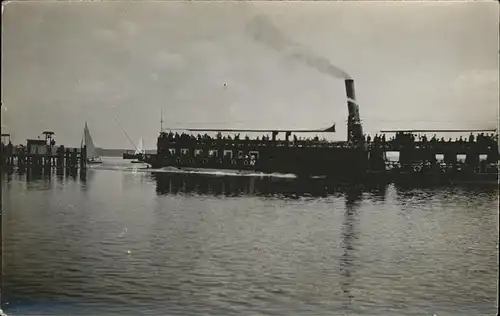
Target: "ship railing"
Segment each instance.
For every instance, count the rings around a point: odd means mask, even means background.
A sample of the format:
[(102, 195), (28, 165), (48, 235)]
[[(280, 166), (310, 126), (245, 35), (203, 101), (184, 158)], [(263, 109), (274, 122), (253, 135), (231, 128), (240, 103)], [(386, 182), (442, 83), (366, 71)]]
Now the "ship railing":
[(486, 152), (494, 150), (499, 147), (497, 144), (493, 144), (485, 145), (487, 144), (469, 143), (462, 143), (454, 142), (436, 143), (436, 144), (416, 142), (412, 144), (404, 144), (391, 142), (381, 143), (377, 143), (371, 142), (366, 144), (368, 149), (373, 149), (377, 148), (384, 149), (390, 151), (398, 151), (410, 148), (417, 149), (427, 149), (447, 151), (458, 151), (475, 150), (479, 152)]
[(340, 148), (350, 147), (344, 142), (334, 142), (319, 140), (318, 141), (312, 140), (304, 140), (292, 141), (278, 140), (274, 141), (268, 140), (217, 140), (208, 141), (203, 140), (199, 141), (164, 141), (160, 142), (160, 146), (171, 147), (195, 147), (199, 146), (216, 147), (281, 147), (317, 147)]
[(432, 172), (437, 171), (443, 173), (459, 172), (468, 170), (476, 173), (487, 172), (485, 173), (498, 172), (499, 163), (487, 163), (483, 165), (469, 165), (463, 161), (451, 162), (439, 161), (434, 164), (428, 161), (411, 162), (404, 164), (398, 161), (385, 161), (385, 166), (386, 171), (396, 171), (404, 168), (408, 168), (414, 172)]

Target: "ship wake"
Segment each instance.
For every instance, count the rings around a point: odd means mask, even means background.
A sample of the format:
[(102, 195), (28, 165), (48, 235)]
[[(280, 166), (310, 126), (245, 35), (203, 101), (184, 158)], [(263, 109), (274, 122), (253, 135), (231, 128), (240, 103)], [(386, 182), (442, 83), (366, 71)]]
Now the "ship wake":
[(268, 173), (242, 170), (238, 171), (234, 170), (218, 169), (207, 169), (187, 168), (166, 167), (159, 169), (149, 169), (153, 172), (173, 173), (186, 174), (196, 174), (225, 177), (225, 176), (246, 177), (262, 177), (285, 178), (294, 178), (298, 177), (294, 174), (272, 173)]

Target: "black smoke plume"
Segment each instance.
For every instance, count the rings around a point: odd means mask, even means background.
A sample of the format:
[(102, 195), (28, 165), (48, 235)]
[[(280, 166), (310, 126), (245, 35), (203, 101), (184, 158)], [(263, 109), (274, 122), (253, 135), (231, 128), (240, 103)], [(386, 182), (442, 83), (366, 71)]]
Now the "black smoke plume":
[(318, 56), (313, 53), (308, 51), (303, 47), (293, 42), (284, 35), (269, 19), (262, 15), (258, 15), (251, 20), (247, 25), (247, 29), (255, 40), (266, 45), (271, 48), (283, 53), (287, 56), (303, 63), (325, 74), (344, 79), (351, 79), (350, 75), (345, 71), (334, 65), (325, 57)]

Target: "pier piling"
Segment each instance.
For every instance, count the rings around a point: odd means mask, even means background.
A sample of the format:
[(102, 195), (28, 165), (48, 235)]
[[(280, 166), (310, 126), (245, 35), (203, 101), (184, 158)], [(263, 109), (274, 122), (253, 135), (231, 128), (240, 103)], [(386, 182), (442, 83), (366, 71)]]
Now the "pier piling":
[(60, 170), (66, 168), (74, 170), (78, 169), (83, 170), (87, 167), (86, 160), (86, 145), (82, 148), (68, 148), (63, 145), (54, 148), (54, 140), (49, 144), (42, 140), (38, 139), (29, 139), (26, 146), (22, 145), (14, 146), (10, 143), (8, 147), (2, 143), (2, 147), (0, 153), (0, 160), (1, 166), (11, 168), (16, 166), (21, 170), (26, 169), (38, 172), (47, 172), (54, 168)]

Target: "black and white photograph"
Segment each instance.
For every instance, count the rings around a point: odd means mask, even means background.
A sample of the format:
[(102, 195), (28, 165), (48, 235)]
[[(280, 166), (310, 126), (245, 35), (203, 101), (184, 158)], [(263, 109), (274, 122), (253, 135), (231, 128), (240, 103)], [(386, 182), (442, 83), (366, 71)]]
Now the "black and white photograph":
[(1, 26), (1, 250), (0, 316), (149, 315), (260, 315), (483, 316), (498, 315), (499, 263), (499, 43), (500, 3), (496, 1), (94, 1), (2, 1)]

